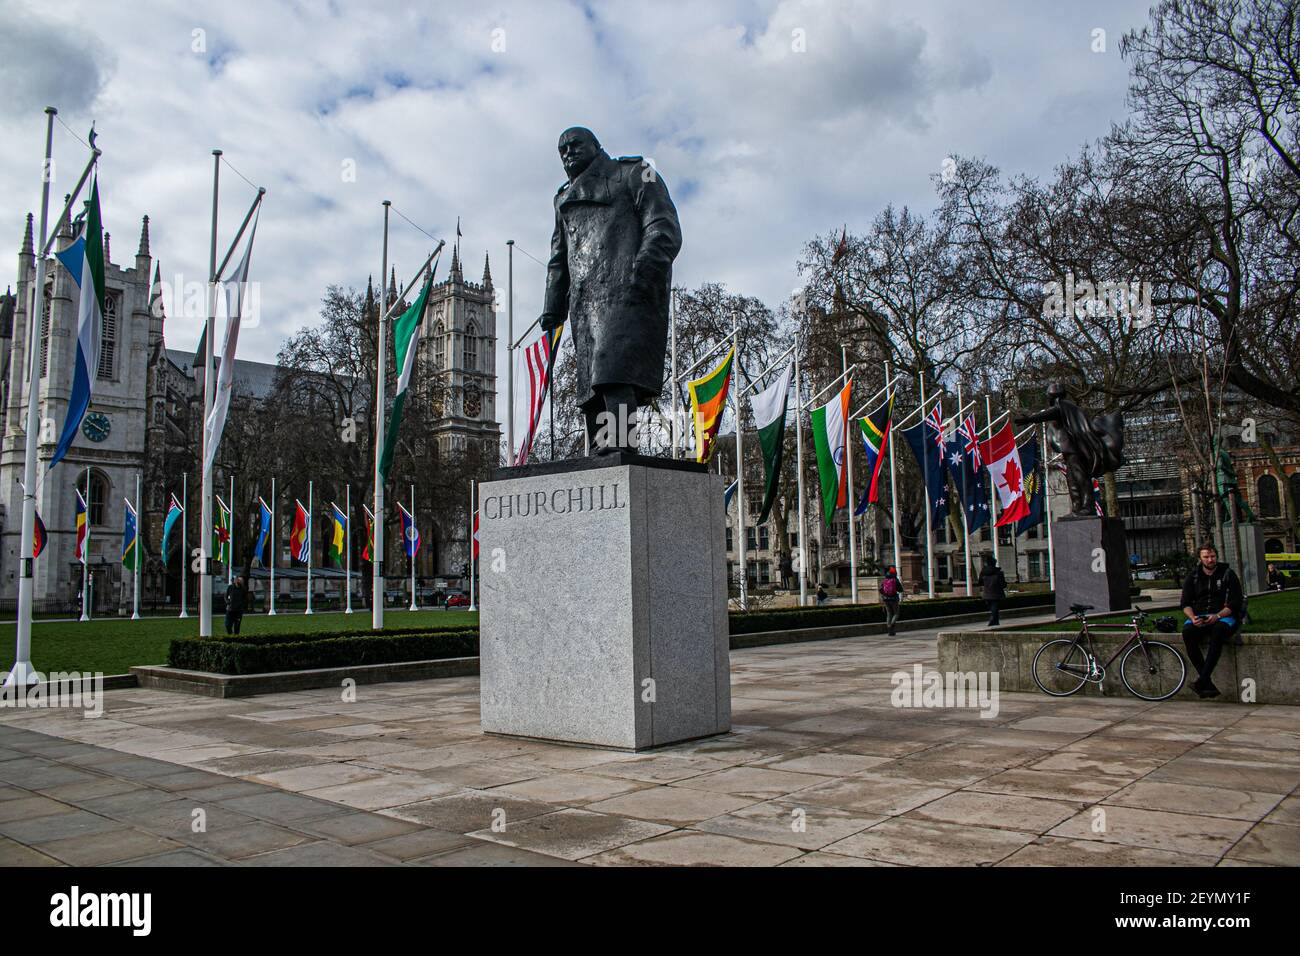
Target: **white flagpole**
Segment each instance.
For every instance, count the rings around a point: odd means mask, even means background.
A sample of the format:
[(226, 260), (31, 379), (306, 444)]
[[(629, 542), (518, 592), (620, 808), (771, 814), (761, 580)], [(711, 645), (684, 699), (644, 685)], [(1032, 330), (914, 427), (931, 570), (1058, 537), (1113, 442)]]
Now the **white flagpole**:
[[(935, 571), (933, 550), (932, 505), (929, 495), (928, 464), (923, 464), (922, 475), (924, 485), (927, 575), (927, 583), (928, 597), (933, 599), (935, 595), (934, 575)], [(924, 381), (924, 371), (918, 373), (921, 418), (921, 423), (924, 424), (924, 411), (926, 400)], [(929, 435), (923, 426), (921, 430), (923, 457), (923, 463), (928, 463), (931, 457), (928, 449)]]
[(133, 570), (133, 609), (132, 620), (137, 620), (141, 617), (139, 613), (140, 597), (140, 575), (142, 564), (142, 529), (140, 515), (141, 478), (137, 473), (135, 508), (136, 517), (135, 544), (135, 550)]
[(383, 200), (384, 211), (383, 247), (377, 354), (377, 371), (374, 408), (375, 426), (373, 514), (372, 583), (372, 628), (378, 630), (384, 628), (384, 582), (383, 569), (384, 547), (384, 492), (380, 468), (385, 428), (385, 390), (387, 326), (388, 243), (390, 200)]
[(306, 590), (306, 603), (305, 614), (309, 615), (313, 614), (312, 603), (312, 585), (311, 576), (312, 566), (314, 512), (314, 482), (309, 479), (309, 502), (307, 511), (305, 532), (307, 540), (307, 567)]
[(673, 290), (670, 294), (670, 345), (671, 367), (670, 380), (671, 402), (670, 435), (672, 452), (670, 456), (674, 459), (679, 459), (679, 405), (677, 372), (678, 364), (676, 326), (676, 294)]
[[(187, 536), (188, 510), (187, 472), (183, 472), (182, 513), (182, 553), (181, 580), (181, 604), (179, 618), (188, 618), (187, 603), (187, 581), (190, 559)], [(86, 526), (89, 527), (89, 520)]]
[(804, 488), (804, 478), (802, 424), (803, 403), (802, 398), (802, 384), (800, 374), (799, 355), (796, 336), (796, 347), (794, 353), (794, 385), (796, 401), (796, 441), (797, 499), (799, 554), (798, 570), (800, 595), (799, 602), (800, 607), (807, 606), (807, 573), (808, 551), (806, 538)]
[(350, 497), (350, 483), (345, 488), (345, 507), (346, 511), (345, 534), (345, 573), (346, 577), (345, 594), (345, 614), (353, 614), (351, 586), (351, 520)]
[(735, 419), (737, 467), (737, 486), (736, 490), (737, 510), (737, 550), (740, 575), (739, 593), (741, 610), (747, 610), (747, 549), (745, 515), (745, 496), (743, 476), (743, 453), (739, 374), (740, 367), (738, 351), (738, 318), (733, 310), (733, 324), (732, 347), (733, 362), (731, 371), (733, 408)]
[[(514, 239), (507, 240), (508, 253), (507, 296), (507, 407), (506, 411), (508, 440), (507, 455), (507, 464), (514, 464), (516, 452), (514, 438), (514, 418), (515, 414), (514, 397), (514, 379), (513, 356), (514, 347), (513, 326), (513, 255)], [(529, 426), (531, 430), (531, 420)]]
[[(853, 459), (852, 448), (855, 437), (853, 433), (852, 418), (844, 422), (845, 433), (844, 440), (847, 485), (846, 498), (846, 516), (848, 524), (849, 542), (851, 603), (858, 603), (857, 561), (855, 504), (853, 472)], [(847, 350), (846, 346), (841, 344), (843, 375), (848, 376)]]
[[(891, 405), (887, 452), (889, 456), (891, 499), (891, 515), (893, 550), (893, 563), (901, 572), (901, 539), (898, 522), (896, 470), (895, 465), (894, 446), (895, 438), (892, 420), (892, 407)], [(886, 374), (891, 394), (896, 394), (894, 390), (895, 380), (891, 364), (886, 362)]]
[(271, 552), (269, 590), (269, 605), (268, 616), (276, 616), (275, 603), (276, 592), (275, 583), (275, 569), (278, 558), (278, 537), (276, 519), (277, 502), (276, 497), (276, 480), (273, 476), (271, 480), (270, 525), (269, 533), (271, 546)]
[(470, 510), (469, 519), (469, 538), (468, 559), (470, 570), (470, 590), (468, 611), (477, 611), (476, 596), (476, 570), (474, 554), (474, 528), (476, 508), (476, 481), (471, 478)]
[(82, 559), (83, 564), (82, 581), (82, 604), (80, 621), (90, 621), (89, 610), (88, 573), (88, 565), (90, 538), (90, 509), (89, 505), (90, 495), (91, 474), (90, 465), (86, 466), (85, 531)]
[(1054, 558), (1050, 487), (1050, 478), (1051, 470), (1049, 465), (1047, 435), (1045, 426), (1041, 431), (1043, 478), (1044, 510), (1047, 531), (1049, 582), (1051, 590), (1056, 591), (1056, 576)]
[[(205, 426), (200, 460), (201, 474), (201, 513), (200, 544), (201, 564), (199, 601), (200, 609), (200, 637), (212, 637), (212, 598), (213, 577), (211, 545), (213, 531), (212, 490), (212, 473), (201, 465), (207, 460), (207, 430)], [(214, 397), (212, 374), (213, 369), (217, 278), (217, 243), (220, 149), (214, 149), (213, 192), (210, 250), (210, 273), (205, 326), (204, 408), (203, 421), (206, 425), (213, 407)]]
[[(966, 500), (971, 490), (965, 487), (966, 466), (963, 459), (962, 484), (962, 499), (961, 503), (964, 550), (965, 592), (968, 597), (972, 595), (970, 537), (968, 525)], [(962, 387), (959, 380), (957, 387), (959, 410), (959, 417), (964, 407), (962, 395)]]
[(418, 609), (416, 594), (416, 573), (414, 547), (414, 535), (419, 532), (416, 527), (415, 510), (415, 487), (413, 483), (410, 487), (411, 499), (411, 506), (410, 510), (411, 528), (407, 546), (410, 553), (411, 595), (411, 604), (409, 610), (414, 611)]
[(235, 526), (233, 510), (235, 499), (234, 477), (232, 472), (230, 479), (230, 489), (228, 503), (229, 512), (228, 525), (227, 558), (227, 582), (229, 587), (233, 582), (233, 568), (235, 561), (234, 538), (234, 530)]
[[(997, 492), (992, 472), (987, 470), (987, 462), (985, 465), (989, 481), (990, 513), (990, 531), (994, 561), (1000, 565), (1000, 553), (997, 522), (998, 513)], [(986, 394), (985, 400), (986, 410), (986, 419), (988, 435), (987, 440), (991, 441), (993, 430), (993, 421), (991, 413), (991, 401), (990, 396)], [(1014, 544), (1014, 527), (1012, 527), (1012, 535)]]

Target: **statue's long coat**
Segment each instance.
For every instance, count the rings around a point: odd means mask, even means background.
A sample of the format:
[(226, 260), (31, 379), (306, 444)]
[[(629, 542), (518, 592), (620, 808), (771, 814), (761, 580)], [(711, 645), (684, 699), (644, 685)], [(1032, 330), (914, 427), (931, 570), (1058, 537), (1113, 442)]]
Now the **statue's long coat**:
[(638, 156), (612, 159), (602, 150), (575, 180), (560, 187), (554, 201), (556, 219), (549, 262), (543, 318), (569, 320), (577, 358), (577, 400), (580, 405), (592, 400), (595, 385), (633, 384), (643, 400), (660, 395), (668, 331), (672, 263), (682, 244), (677, 214), (662, 177)]

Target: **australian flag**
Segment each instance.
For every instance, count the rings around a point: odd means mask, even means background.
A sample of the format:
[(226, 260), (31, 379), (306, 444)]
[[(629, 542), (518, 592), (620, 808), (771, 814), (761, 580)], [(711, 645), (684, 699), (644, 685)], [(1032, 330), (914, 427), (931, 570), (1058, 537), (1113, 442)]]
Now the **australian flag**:
[(984, 469), (976, 465), (965, 441), (960, 438), (946, 442), (945, 460), (964, 511), (968, 533), (975, 532), (990, 520), (990, 506), (988, 492), (984, 482)]
[(926, 423), (920, 421), (918, 424), (900, 431), (913, 451), (924, 478), (931, 506), (931, 520), (933, 525), (940, 526), (946, 523), (949, 511), (949, 506), (946, 487), (944, 462), (927, 431), (928, 427)]

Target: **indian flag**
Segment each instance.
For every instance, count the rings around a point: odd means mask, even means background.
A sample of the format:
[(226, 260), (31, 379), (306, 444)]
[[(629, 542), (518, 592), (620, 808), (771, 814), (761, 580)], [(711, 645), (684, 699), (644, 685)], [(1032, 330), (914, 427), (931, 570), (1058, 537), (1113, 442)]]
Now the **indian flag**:
[(825, 521), (829, 525), (837, 508), (846, 507), (848, 490), (847, 475), (846, 443), (852, 383), (851, 377), (845, 383), (841, 391), (826, 404), (813, 410), (811, 414), (814, 442), (817, 458)]
[(789, 390), (793, 365), (788, 365), (783, 373), (766, 389), (753, 396), (751, 406), (757, 426), (764, 463), (765, 491), (761, 511), (755, 525), (761, 525), (767, 520), (774, 500), (779, 488)]
[(386, 482), (396, 446), (399, 428), (415, 362), (421, 323), (436, 271), (436, 261), (416, 302), (399, 317), (394, 324), (395, 367), (400, 370), (391, 414), (387, 429), (379, 467), (381, 480)]
[(719, 365), (703, 377), (688, 382), (688, 392), (691, 405), (695, 434), (696, 460), (706, 464), (711, 458), (729, 390), (732, 365), (735, 352), (734, 346), (727, 353)]

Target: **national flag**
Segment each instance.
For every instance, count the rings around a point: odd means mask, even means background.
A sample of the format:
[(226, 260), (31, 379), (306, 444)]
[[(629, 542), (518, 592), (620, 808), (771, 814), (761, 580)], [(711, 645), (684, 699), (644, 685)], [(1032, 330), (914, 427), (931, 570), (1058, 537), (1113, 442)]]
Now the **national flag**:
[(1023, 491), (1027, 504), (1027, 514), (1016, 523), (1015, 534), (1020, 535), (1044, 521), (1045, 513), (1045, 474), (1039, 466), (1039, 447), (1037, 442), (1032, 439), (1019, 447), (1019, 456), (1022, 470), (1024, 474)]
[(37, 511), (35, 517), (33, 548), (33, 558), (39, 558), (47, 544), (47, 534), (45, 526)]
[(138, 572), (140, 568), (140, 556), (138, 544), (138, 528), (136, 511), (129, 500), (124, 499), (125, 503), (122, 555), (122, 562), (124, 569)]
[(395, 322), (393, 328), (395, 367), (400, 371), (380, 462), (380, 480), (386, 482), (395, 450), (404, 407), (416, 358), (421, 323), (436, 271), (437, 263), (435, 259), (422, 290), (416, 301)]
[(363, 504), (366, 540), (361, 555), (362, 560), (369, 562), (373, 560), (374, 530), (373, 532), (374, 517), (373, 513)]
[(554, 364), (558, 355), (563, 325), (550, 332), (542, 332), (529, 346), (520, 350), (516, 362), (516, 380), (527, 383), (527, 390), (521, 389), (516, 399), (515, 417), (516, 431), (522, 435), (522, 441), (514, 457), (514, 464), (518, 466), (526, 464), (534, 442), (551, 383)]
[(473, 543), (472, 556), (475, 561), (479, 558), (479, 512), (475, 509), (473, 521)]
[(402, 535), (406, 556), (413, 559), (418, 553), (422, 541), (413, 515), (398, 502), (398, 507), (402, 521)]
[(964, 448), (965, 453), (970, 457), (973, 467), (977, 470), (983, 467), (986, 460), (981, 454), (980, 441), (974, 415), (968, 415), (958, 427), (958, 434), (965, 439)]
[(847, 505), (848, 486), (847, 477), (847, 431), (852, 385), (850, 377), (839, 392), (826, 404), (812, 411), (811, 417), (825, 521), (829, 526), (836, 510)]
[(231, 520), (232, 516), (229, 508), (220, 496), (214, 495), (216, 507), (216, 512), (213, 530), (213, 555), (215, 559), (226, 565), (230, 564), (230, 540)]
[(74, 559), (84, 564), (87, 562), (86, 546), (88, 527), (87, 505), (85, 499), (79, 490), (75, 492), (77, 499), (75, 522), (76, 534)]
[(929, 422), (919, 422), (910, 428), (902, 429), (901, 433), (911, 448), (921, 469), (931, 510), (931, 524), (943, 524), (947, 521), (949, 509), (945, 476), (946, 468), (942, 459), (937, 451), (931, 447)]
[(221, 283), (226, 292), (227, 319), (213, 406), (205, 422), (204, 439), (204, 461), (203, 472), (205, 476), (211, 473), (223, 432), (233, 390), (235, 359), (243, 309), (247, 296), (248, 277), (252, 247), (257, 226), (257, 218), (255, 214), (241, 261), (229, 278)]
[(790, 386), (793, 368), (789, 364), (782, 374), (767, 388), (753, 396), (751, 405), (758, 432), (764, 462), (765, 490), (761, 509), (756, 524), (760, 525), (767, 521), (779, 487), (784, 445), (786, 419)]
[(942, 414), (941, 409), (941, 400), (937, 400), (926, 420), (929, 430), (933, 432), (931, 439), (942, 452), (945, 446), (945, 440)]
[(847, 226), (845, 225), (842, 230), (842, 234), (832, 256), (831, 263), (832, 267), (836, 266), (847, 252)]
[(718, 366), (701, 378), (689, 381), (687, 388), (694, 426), (696, 458), (698, 462), (706, 463), (711, 459), (730, 387), (731, 374), (735, 351), (734, 346), (726, 354)]
[(341, 509), (335, 503), (331, 503), (330, 521), (331, 525), (328, 557), (335, 562), (336, 566), (342, 566), (345, 558), (345, 537), (347, 521), (347, 517)]
[(982, 470), (975, 469), (970, 455), (965, 452), (964, 444), (960, 439), (947, 442), (947, 465), (965, 515), (967, 533), (974, 533), (991, 519), (990, 507)]
[(67, 412), (59, 440), (48, 467), (55, 467), (65, 456), (77, 434), (89, 406), (100, 354), (100, 339), (105, 301), (104, 252), (97, 177), (92, 185), (91, 196), (85, 229), (71, 245), (55, 255), (67, 270), (79, 291), (75, 364)]
[(735, 479), (724, 489), (724, 512), (729, 511), (730, 505), (733, 498), (738, 487), (739, 480)]
[(257, 541), (254, 549), (254, 553), (263, 567), (269, 566), (265, 553), (265, 545), (270, 535), (272, 519), (272, 510), (263, 499), (259, 497), (259, 509), (260, 523)]
[(894, 395), (890, 393), (885, 402), (869, 415), (858, 420), (865, 454), (865, 471), (869, 476), (864, 488), (862, 496), (855, 510), (856, 515), (864, 514), (870, 504), (878, 501), (879, 489), (879, 479), (891, 432)]
[(170, 497), (169, 508), (164, 521), (163, 533), (161, 547), (161, 557), (165, 566), (168, 562), (170, 556), (171, 534), (173, 529), (177, 522), (183, 520), (184, 510), (173, 493)]
[(1025, 493), (1025, 475), (1011, 423), (1007, 422), (988, 441), (980, 443), (980, 453), (985, 461), (999, 498), (1002, 511), (996, 523), (996, 527), (1019, 522), (1029, 515), (1029, 503)]
[(301, 502), (295, 499), (295, 513), (291, 530), (290, 543), (291, 558), (302, 563), (307, 563), (309, 558), (311, 545), (309, 516), (306, 509)]

